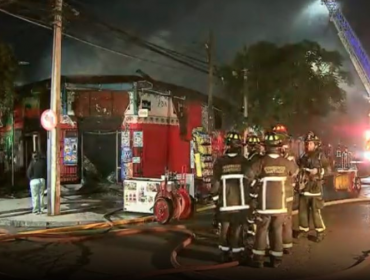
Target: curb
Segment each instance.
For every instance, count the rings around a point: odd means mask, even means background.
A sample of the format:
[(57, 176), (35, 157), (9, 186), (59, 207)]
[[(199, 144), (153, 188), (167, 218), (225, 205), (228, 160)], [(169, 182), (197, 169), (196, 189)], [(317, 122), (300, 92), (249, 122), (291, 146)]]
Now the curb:
[(98, 223), (107, 222), (107, 220), (103, 219), (97, 220), (75, 221), (65, 221), (61, 222), (53, 221), (30, 221), (18, 220), (0, 219), (0, 226), (7, 226), (19, 228), (23, 227), (36, 228), (44, 228), (65, 227), (72, 226), (85, 225), (94, 223)]

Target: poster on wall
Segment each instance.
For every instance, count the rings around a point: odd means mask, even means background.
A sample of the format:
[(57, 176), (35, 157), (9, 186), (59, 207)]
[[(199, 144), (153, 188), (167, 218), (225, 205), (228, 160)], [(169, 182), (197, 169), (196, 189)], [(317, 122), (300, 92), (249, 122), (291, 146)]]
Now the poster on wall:
[(133, 167), (132, 163), (122, 163), (121, 166), (121, 179), (124, 180), (128, 179), (133, 177)]
[(78, 138), (76, 137), (68, 137), (64, 138), (64, 148), (63, 159), (64, 165), (66, 165), (73, 166), (78, 164)]
[(121, 147), (130, 147), (130, 131), (122, 131), (121, 134)]
[(127, 163), (132, 161), (132, 151), (130, 147), (124, 147), (122, 148), (121, 159), (121, 163)]
[(143, 146), (143, 132), (141, 131), (134, 131), (133, 136), (133, 147), (140, 148), (144, 147)]

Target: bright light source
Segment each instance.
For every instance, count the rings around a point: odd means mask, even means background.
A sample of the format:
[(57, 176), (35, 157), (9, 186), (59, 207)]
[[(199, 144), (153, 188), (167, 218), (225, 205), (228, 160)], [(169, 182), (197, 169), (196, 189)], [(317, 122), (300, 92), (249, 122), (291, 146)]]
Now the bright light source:
[(369, 161), (370, 161), (370, 152), (365, 152), (364, 154), (364, 158)]
[(365, 138), (366, 140), (370, 140), (370, 130), (366, 130), (365, 133)]

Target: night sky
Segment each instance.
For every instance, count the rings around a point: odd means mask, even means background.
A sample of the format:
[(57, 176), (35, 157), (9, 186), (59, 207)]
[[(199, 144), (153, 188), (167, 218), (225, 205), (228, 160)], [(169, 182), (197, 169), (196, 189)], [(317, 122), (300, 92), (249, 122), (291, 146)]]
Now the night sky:
[[(215, 50), (218, 64), (229, 61), (244, 44), (249, 44), (262, 40), (272, 41), (280, 44), (307, 39), (317, 41), (329, 49), (335, 49), (343, 53), (347, 59), (346, 68), (355, 73), (328, 17), (326, 7), (321, 5), (319, 0), (169, 0), (64, 0), (83, 15), (99, 18), (113, 25), (134, 33), (149, 41), (204, 60), (205, 56), (204, 44), (207, 39), (208, 32), (211, 27), (215, 35)], [(156, 61), (156, 63), (148, 63), (115, 55), (66, 38), (63, 42), (63, 75), (87, 75), (134, 74), (136, 70), (140, 69), (154, 78), (206, 92), (207, 77), (203, 74), (156, 55), (149, 51), (138, 48), (112, 33), (97, 27), (93, 21), (88, 22), (72, 16), (65, 24), (66, 31), (76, 36), (102, 45), (108, 48)], [(1, 39), (13, 45), (19, 60), (27, 61), (31, 64), (24, 67), (21, 83), (50, 77), (52, 32), (0, 14), (0, 29)], [(366, 49), (370, 54), (370, 36), (366, 26), (370, 26), (370, 20), (367, 13), (370, 9), (370, 0), (341, 0), (342, 9)], [(357, 78), (355, 85), (348, 89), (349, 105), (361, 106), (365, 92)], [(363, 110), (357, 109), (358, 114), (363, 114), (364, 105), (362, 105)]]

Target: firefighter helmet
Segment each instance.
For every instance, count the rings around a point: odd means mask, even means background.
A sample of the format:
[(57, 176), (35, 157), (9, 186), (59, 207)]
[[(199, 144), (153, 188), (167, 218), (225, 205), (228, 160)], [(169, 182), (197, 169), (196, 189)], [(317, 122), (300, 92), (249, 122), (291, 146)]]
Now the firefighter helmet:
[(274, 133), (287, 135), (288, 134), (288, 130), (287, 129), (284, 125), (278, 124), (279, 125), (275, 125), (272, 129), (272, 130)]
[(305, 142), (314, 142), (316, 144), (320, 144), (321, 142), (321, 141), (316, 134), (313, 134), (315, 133), (311, 131), (306, 135), (305, 140)]
[(269, 132), (265, 134), (264, 142), (267, 147), (278, 147), (282, 145), (282, 141), (280, 137), (274, 132)]
[(242, 142), (240, 134), (236, 132), (232, 131), (231, 131), (229, 132), (228, 132), (225, 138), (225, 144), (228, 146), (241, 146), (242, 144)]
[(247, 145), (252, 146), (259, 145), (261, 142), (259, 137), (255, 135), (252, 135), (248, 137), (246, 143)]

